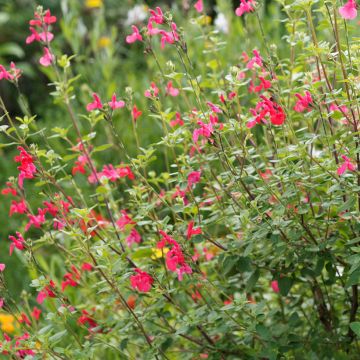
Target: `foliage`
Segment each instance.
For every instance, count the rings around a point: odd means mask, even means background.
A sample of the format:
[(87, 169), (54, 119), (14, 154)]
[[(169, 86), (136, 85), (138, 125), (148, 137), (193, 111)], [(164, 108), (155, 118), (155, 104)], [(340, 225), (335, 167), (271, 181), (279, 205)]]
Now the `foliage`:
[[(24, 36), (29, 47), (7, 54), (22, 57), (33, 66), (7, 63), (0, 67), (0, 78), (20, 105), (9, 110), (5, 97), (0, 97), (2, 146), (9, 162), (2, 190), (5, 211), (10, 211), (6, 244), (11, 256), (0, 265), (2, 353), (14, 358), (81, 359), (356, 359), (359, 352), (358, 288), (360, 272), (359, 239), (360, 182), (359, 123), (359, 42), (354, 1), (343, 4), (334, 0), (280, 0), (268, 9), (277, 21), (262, 16), (265, 4), (251, 0), (241, 1), (235, 12), (226, 1), (219, 1), (217, 19), (212, 24), (206, 1), (196, 1), (188, 8), (132, 8), (127, 13), (127, 19), (116, 27), (115, 3), (91, 0), (85, 2), (65, 1), (48, 11), (39, 5), (30, 23), (32, 30)], [(28, 270), (20, 294), (13, 288), (11, 266)], [(37, 100), (22, 89), (29, 80), (36, 82)]]

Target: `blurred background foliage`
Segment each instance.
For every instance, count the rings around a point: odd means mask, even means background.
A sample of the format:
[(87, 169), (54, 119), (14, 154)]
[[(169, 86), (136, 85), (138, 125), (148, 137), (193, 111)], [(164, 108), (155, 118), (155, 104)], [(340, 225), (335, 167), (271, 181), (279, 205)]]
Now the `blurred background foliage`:
[[(29, 112), (37, 115), (37, 129), (45, 128), (49, 131), (56, 126), (67, 126), (66, 111), (53, 102), (52, 96), (44, 97), (50, 90), (48, 84), (50, 75), (47, 68), (40, 68), (37, 63), (41, 49), (34, 43), (27, 47), (25, 40), (29, 33), (28, 21), (32, 18), (36, 5), (43, 5), (60, 19), (53, 30), (55, 37), (54, 45), (56, 54), (76, 55), (73, 68), (74, 74), (81, 74), (80, 78), (75, 82), (78, 108), (77, 113), (83, 113), (93, 91), (97, 92), (104, 98), (109, 98), (114, 91), (124, 99), (126, 87), (132, 87), (133, 101), (144, 113), (137, 124), (141, 138), (141, 145), (144, 147), (157, 141), (161, 130), (147, 110), (147, 99), (142, 95), (153, 80), (160, 85), (161, 80), (154, 59), (145, 52), (142, 44), (133, 44), (130, 52), (125, 40), (126, 35), (131, 33), (131, 25), (145, 26), (149, 7), (161, 6), (164, 10), (171, 8), (175, 21), (180, 28), (186, 22), (186, 37), (190, 59), (196, 55), (196, 64), (204, 64), (194, 70), (202, 82), (202, 87), (206, 88), (206, 81), (212, 81), (211, 72), (218, 72), (220, 67), (224, 69), (224, 75), (230, 65), (241, 62), (242, 52), (261, 47), (260, 30), (254, 17), (235, 17), (234, 12), (240, 1), (218, 0), (204, 0), (206, 15), (198, 16), (193, 7), (194, 1), (186, 0), (160, 1), (108, 0), (46, 0), (42, 1), (24, 0), (0, 0), (0, 64), (7, 66), (12, 60), (24, 71), (20, 84)], [(29, 287), (25, 267), (21, 268), (19, 258), (8, 256), (8, 236), (18, 225), (16, 217), (8, 217), (9, 199), (2, 196), (0, 210), (0, 240), (1, 262), (5, 262), (9, 270), (6, 274), (14, 294)], [(285, 33), (284, 16), (281, 12), (279, 4), (274, 0), (261, 1), (260, 16), (264, 18), (263, 25), (265, 34), (280, 47), (276, 49), (279, 56), (287, 49), (287, 43), (281, 40)], [(0, 84), (0, 94), (12, 116), (20, 116), (27, 111), (14, 87), (3, 80)], [(0, 151), (0, 187), (3, 187), (9, 176), (16, 174), (16, 165), (13, 161), (15, 146), (1, 146)], [(116, 125), (121, 133), (130, 152), (134, 150), (132, 135), (130, 111), (126, 110), (117, 115)], [(159, 62), (164, 68), (174, 67), (175, 72), (182, 72), (181, 64), (176, 62), (171, 53), (174, 49), (157, 50)], [(118, 151), (106, 152), (106, 158), (101, 158), (102, 163), (118, 164), (125, 160)], [(37, 140), (40, 148), (48, 140), (55, 151), (65, 145), (57, 138), (49, 139), (39, 136)], [(106, 143), (106, 138), (111, 135), (97, 129), (97, 144)], [(164, 159), (159, 157), (153, 165), (154, 170), (164, 170)], [(29, 188), (36, 200), (37, 188)], [(90, 130), (84, 120), (83, 133)], [(58, 261), (55, 254), (51, 254), (53, 264)], [(1, 144), (7, 143), (2, 137)], [(183, 108), (176, 111), (190, 110)], [(175, 63), (169, 64), (170, 59)]]

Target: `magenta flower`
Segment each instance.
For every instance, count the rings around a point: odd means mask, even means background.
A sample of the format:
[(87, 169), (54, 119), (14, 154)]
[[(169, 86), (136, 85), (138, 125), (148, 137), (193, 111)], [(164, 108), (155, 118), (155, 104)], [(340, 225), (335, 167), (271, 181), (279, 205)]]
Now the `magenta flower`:
[(134, 121), (135, 121), (142, 115), (142, 111), (138, 110), (137, 106), (135, 105), (134, 104), (132, 111), (132, 116)]
[(130, 233), (130, 234), (126, 239), (126, 240), (128, 247), (133, 247), (131, 246), (135, 243), (139, 244), (142, 241), (141, 236), (135, 228), (133, 228)]
[(37, 170), (34, 164), (33, 157), (28, 153), (26, 151), (23, 147), (19, 146), (18, 145), (18, 150), (21, 151), (19, 155), (15, 157), (15, 162), (20, 162), (20, 167), (19, 165), (18, 169), (20, 173), (18, 179), (19, 186), (22, 190), (23, 186), (23, 183), (24, 179), (32, 179)]
[(189, 188), (198, 183), (199, 181), (200, 183), (201, 171), (194, 171), (190, 173), (189, 174), (187, 178), (188, 182), (188, 186)]
[(254, 7), (256, 4), (257, 3), (253, 0), (241, 0), (241, 1), (238, 8), (234, 11), (237, 16), (241, 16), (245, 13), (249, 13), (255, 10)]
[(24, 199), (20, 200), (22, 201), (17, 202), (14, 200), (13, 199), (10, 207), (10, 211), (9, 215), (10, 217), (15, 213), (23, 214), (27, 212), (27, 206)]
[(194, 228), (194, 221), (190, 221), (188, 225), (187, 232), (187, 240), (192, 239), (190, 238), (194, 235), (202, 234), (202, 230), (199, 226), (199, 228)]
[(299, 99), (294, 107), (294, 110), (297, 112), (303, 112), (306, 110), (310, 111), (311, 110), (311, 106), (310, 106), (313, 102), (312, 96), (311, 96), (310, 92), (306, 91), (304, 96), (302, 96), (298, 93), (295, 94), (295, 96)]
[(156, 7), (156, 10), (154, 10), (150, 9), (149, 11), (151, 15), (150, 19), (149, 17), (149, 22), (154, 22), (158, 24), (162, 24), (164, 20), (163, 15), (163, 13), (160, 7)]
[(51, 65), (55, 59), (55, 57), (50, 51), (47, 47), (44, 47), (44, 54), (40, 59), (39, 61), (42, 66), (47, 67)]
[(178, 96), (179, 94), (179, 89), (173, 87), (172, 81), (169, 81), (166, 87), (166, 93), (171, 96), (174, 97)]
[(275, 293), (279, 293), (280, 291), (279, 287), (278, 282), (277, 280), (273, 280), (271, 283), (271, 287)]
[(118, 226), (121, 231), (123, 231), (127, 225), (132, 225), (136, 224), (127, 213), (125, 210), (121, 210), (121, 214), (122, 214), (120, 218), (116, 221), (116, 225)]
[(132, 25), (133, 34), (127, 36), (126, 38), (126, 42), (129, 44), (133, 43), (137, 41), (142, 41), (143, 39), (141, 34), (140, 33), (139, 29), (134, 25)]
[(355, 165), (354, 165), (348, 157), (344, 155), (341, 156), (344, 161), (344, 162), (337, 170), (337, 174), (340, 176), (344, 174), (347, 170), (350, 171), (355, 171), (356, 169)]
[(217, 113), (222, 113), (222, 111), (219, 106), (214, 104), (209, 101), (208, 100), (207, 104), (209, 108), (210, 108), (212, 112)]
[(194, 5), (195, 10), (199, 13), (203, 12), (204, 7), (203, 4), (203, 0), (198, 0)]
[(137, 268), (136, 267), (135, 272), (138, 274), (130, 276), (130, 278), (131, 286), (141, 292), (149, 292), (154, 281), (152, 277), (147, 273)]
[(249, 61), (246, 53), (243, 53), (243, 55), (246, 55), (244, 59), (244, 61), (248, 61), (246, 67), (249, 69), (253, 69), (253, 68), (255, 64), (259, 66), (259, 67), (263, 67), (263, 63), (262, 58), (258, 50), (254, 49), (253, 51), (253, 55), (254, 55)]
[(153, 96), (156, 97), (159, 95), (159, 89), (154, 82), (151, 82), (150, 87), (150, 89), (145, 90), (144, 95), (145, 97), (149, 98)]
[(119, 108), (123, 108), (125, 106), (125, 102), (121, 100), (117, 101), (116, 98), (116, 94), (114, 93), (112, 97), (111, 102), (108, 103), (111, 109), (114, 110)]
[(1, 263), (0, 264), (0, 272), (3, 272), (5, 270), (6, 266), (5, 264)]
[(103, 107), (103, 105), (98, 94), (97, 93), (93, 93), (93, 95), (92, 95), (94, 100), (93, 102), (88, 104), (86, 108), (89, 112), (94, 110), (97, 109), (102, 109)]
[(349, 0), (345, 5), (339, 8), (339, 12), (342, 18), (347, 20), (351, 20), (356, 18), (357, 14), (357, 8), (356, 1), (354, 0)]
[(21, 234), (22, 233), (16, 232), (16, 237), (11, 235), (10, 234), (9, 238), (12, 242), (10, 246), (9, 251), (10, 255), (12, 255), (14, 248), (17, 248), (19, 250), (24, 250), (25, 246), (24, 243), (26, 242)]

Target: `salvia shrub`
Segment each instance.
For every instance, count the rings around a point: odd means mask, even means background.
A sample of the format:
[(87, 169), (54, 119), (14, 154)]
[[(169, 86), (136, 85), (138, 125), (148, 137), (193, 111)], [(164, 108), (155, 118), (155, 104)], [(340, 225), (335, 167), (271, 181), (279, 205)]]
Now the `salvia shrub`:
[[(134, 77), (147, 80), (141, 91), (115, 85), (104, 92), (100, 81), (87, 82), (92, 72), (82, 77), (91, 55), (73, 52), (64, 42), (67, 37), (66, 19), (39, 6), (29, 24), (29, 35), (23, 42), (38, 49), (37, 64), (48, 80), (48, 93), (42, 94), (50, 115), (60, 111), (62, 120), (46, 125), (32, 111), (22, 91), (23, 70), (14, 63), (0, 65), (0, 80), (17, 91), (23, 115), (9, 113), (5, 101), (0, 99), (2, 143), (6, 155), (15, 149), (13, 175), (2, 182), (2, 205), (8, 208), (12, 226), (10, 235), (5, 239), (11, 259), (16, 258), (20, 269), (26, 266), (30, 286), (17, 295), (10, 289), (9, 265), (1, 264), (1, 351), (4, 358), (61, 359), (359, 359), (358, 283), (360, 275), (360, 166), (359, 129), (360, 51), (356, 1), (279, 0), (284, 35), (276, 43), (261, 15), (262, 1), (242, 0), (228, 21), (223, 13), (213, 26), (207, 14), (206, 1), (198, 0), (187, 9), (188, 18), (156, 6), (127, 27), (120, 41), (129, 49), (122, 56), (140, 64), (144, 56), (151, 66), (133, 68)], [(230, 61), (221, 56), (230, 32), (245, 28), (257, 32), (252, 48), (233, 54)], [(101, 2), (88, 2), (89, 9), (101, 6)], [(149, 143), (146, 131), (156, 134)], [(151, 128), (144, 128), (145, 121), (150, 121)]]

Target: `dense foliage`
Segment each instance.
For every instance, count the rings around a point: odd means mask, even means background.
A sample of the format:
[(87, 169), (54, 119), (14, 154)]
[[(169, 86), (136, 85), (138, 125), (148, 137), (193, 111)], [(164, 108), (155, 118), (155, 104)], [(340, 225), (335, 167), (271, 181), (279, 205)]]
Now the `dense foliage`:
[[(251, 0), (242, 0), (233, 7), (229, 1), (218, 1), (214, 8), (206, 1), (176, 1), (170, 4), (137, 5), (116, 10), (116, 1), (61, 1), (59, 7), (38, 6), (21, 25), (22, 46), (8, 42), (0, 50), (1, 109), (2, 189), (3, 237), (0, 269), (1, 349), (3, 357), (42, 359), (357, 359), (360, 351), (360, 324), (358, 313), (360, 266), (360, 180), (359, 117), (360, 63), (359, 24), (356, 1), (316, 0), (279, 0), (274, 3)], [(9, 23), (13, 8), (9, 3), (0, 23)], [(22, 58), (22, 62), (12, 62), (12, 57)]]

